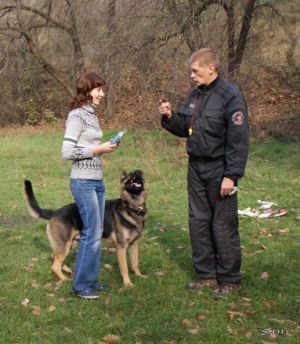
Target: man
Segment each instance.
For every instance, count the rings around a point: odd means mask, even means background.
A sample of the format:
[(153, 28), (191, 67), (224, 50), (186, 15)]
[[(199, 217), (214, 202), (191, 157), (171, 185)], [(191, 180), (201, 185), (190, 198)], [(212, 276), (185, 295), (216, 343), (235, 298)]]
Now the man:
[(207, 47), (193, 53), (189, 59), (192, 80), (196, 83), (197, 87), (191, 91), (185, 104), (179, 108), (177, 112), (173, 112), (170, 103), (166, 101), (161, 101), (159, 111), (162, 116), (161, 122), (163, 127), (177, 136), (187, 137), (186, 149), (189, 156), (188, 175), (189, 221), (189, 230), (192, 249), (192, 258), (194, 267), (198, 276), (197, 280), (188, 284), (185, 289), (192, 290), (208, 287), (212, 288), (214, 296), (221, 297), (240, 288), (241, 249), (238, 229), (237, 182), (244, 174), (248, 152), (249, 141), (248, 136), (247, 107), (238, 87), (220, 78), (219, 73), (219, 61), (215, 52)]

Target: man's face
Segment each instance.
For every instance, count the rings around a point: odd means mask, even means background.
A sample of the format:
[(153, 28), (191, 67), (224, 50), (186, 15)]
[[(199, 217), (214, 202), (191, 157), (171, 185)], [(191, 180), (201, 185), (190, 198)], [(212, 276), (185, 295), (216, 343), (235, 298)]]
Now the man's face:
[(191, 67), (191, 80), (199, 86), (204, 85), (209, 85), (215, 78), (217, 74), (213, 65), (211, 64), (206, 65), (202, 64), (198, 61), (196, 61), (191, 64), (190, 69)]

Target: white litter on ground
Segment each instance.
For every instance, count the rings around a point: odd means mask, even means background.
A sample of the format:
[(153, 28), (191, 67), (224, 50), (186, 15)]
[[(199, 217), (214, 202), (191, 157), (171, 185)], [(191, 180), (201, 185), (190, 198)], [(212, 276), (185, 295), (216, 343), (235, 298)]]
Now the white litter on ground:
[(256, 202), (260, 205), (258, 209), (252, 209), (249, 207), (243, 210), (238, 210), (238, 214), (242, 216), (252, 217), (263, 218), (274, 217), (278, 217), (286, 215), (288, 212), (288, 210), (283, 208), (279, 209), (275, 209), (271, 207), (276, 206), (277, 206), (277, 203), (269, 201), (263, 201), (259, 200)]

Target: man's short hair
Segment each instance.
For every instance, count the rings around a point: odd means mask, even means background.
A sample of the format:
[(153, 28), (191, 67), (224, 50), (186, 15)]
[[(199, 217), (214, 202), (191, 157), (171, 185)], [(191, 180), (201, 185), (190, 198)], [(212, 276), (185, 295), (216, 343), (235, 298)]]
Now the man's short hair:
[(196, 51), (191, 55), (189, 59), (189, 63), (191, 64), (197, 61), (201, 64), (205, 65), (212, 64), (214, 65), (216, 70), (218, 71), (219, 67), (219, 59), (216, 53), (213, 49), (209, 48), (203, 48)]

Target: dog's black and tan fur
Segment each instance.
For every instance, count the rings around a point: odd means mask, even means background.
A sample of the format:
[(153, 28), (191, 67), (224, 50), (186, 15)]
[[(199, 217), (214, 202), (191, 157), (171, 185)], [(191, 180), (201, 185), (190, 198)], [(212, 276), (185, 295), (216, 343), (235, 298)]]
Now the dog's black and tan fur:
[[(138, 170), (130, 173), (123, 172), (120, 181), (121, 185), (120, 198), (105, 201), (105, 212), (103, 236), (104, 239), (110, 239), (114, 244), (116, 248), (120, 271), (123, 281), (124, 286), (129, 287), (133, 285), (129, 277), (126, 254), (128, 248), (131, 267), (134, 273), (139, 276), (143, 276), (139, 269), (139, 240), (142, 234), (147, 213), (145, 202), (146, 198), (146, 193), (144, 187), (144, 176), (142, 171)], [(34, 195), (31, 182), (26, 179), (24, 183), (25, 189), (25, 197), (31, 216), (35, 218), (42, 218), (48, 220), (47, 229), (47, 234), (48, 240), (53, 251), (53, 261), (52, 270), (61, 281), (67, 279), (62, 270), (72, 275), (71, 269), (63, 264), (71, 249), (75, 246), (77, 241), (80, 237), (80, 233), (83, 226), (79, 212), (75, 203), (70, 204), (56, 210), (44, 209), (40, 208)]]

